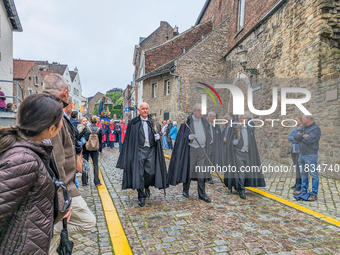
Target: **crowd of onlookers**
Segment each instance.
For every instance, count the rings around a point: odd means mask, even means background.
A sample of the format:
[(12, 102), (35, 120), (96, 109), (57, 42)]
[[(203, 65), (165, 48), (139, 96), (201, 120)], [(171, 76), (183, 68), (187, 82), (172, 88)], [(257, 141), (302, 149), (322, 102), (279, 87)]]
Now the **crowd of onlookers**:
[(154, 124), (160, 128), (155, 128), (156, 132), (159, 133), (162, 138), (163, 149), (166, 150), (172, 150), (174, 146), (177, 135), (177, 121), (171, 122), (171, 120), (164, 120), (161, 125), (157, 123), (158, 124)]

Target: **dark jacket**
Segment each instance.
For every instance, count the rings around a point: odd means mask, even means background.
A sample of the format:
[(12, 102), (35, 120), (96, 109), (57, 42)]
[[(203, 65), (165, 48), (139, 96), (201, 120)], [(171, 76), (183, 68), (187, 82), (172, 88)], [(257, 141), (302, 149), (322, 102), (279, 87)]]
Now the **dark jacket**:
[[(140, 167), (140, 160), (139, 145), (144, 145), (145, 138), (144, 136), (144, 132), (142, 128), (142, 122), (139, 115), (133, 119), (127, 127), (126, 134), (123, 145), (116, 167), (124, 170), (123, 173), (122, 189), (140, 189), (144, 188), (144, 176), (140, 173), (144, 172)], [(165, 162), (161, 140), (155, 141), (154, 136), (154, 129), (152, 123), (148, 121), (147, 122), (149, 129), (149, 138), (150, 146), (155, 146), (155, 161), (149, 163), (153, 165), (155, 170), (155, 174), (151, 185), (159, 189), (163, 189), (167, 188), (166, 182), (167, 178), (166, 164)], [(151, 119), (151, 116), (149, 116), (149, 120)]]
[(102, 131), (101, 128), (97, 127), (96, 124), (91, 124), (90, 126), (86, 126), (85, 129), (79, 134), (83, 134), (84, 137), (87, 142), (89, 139), (89, 137), (91, 133), (92, 132), (90, 131), (95, 132), (98, 134), (99, 141), (101, 144), (103, 133), (102, 135)]
[[(49, 145), (38, 144), (29, 140), (17, 141), (12, 147), (0, 156), (0, 254), (10, 255), (11, 254), (48, 254), (50, 241), (53, 231), (53, 205), (55, 189), (54, 184), (44, 164), (48, 165), (50, 161), (50, 157), (53, 147)], [(54, 172), (58, 177), (58, 171), (54, 168)]]
[[(168, 184), (175, 186), (181, 183), (186, 183), (187, 176), (193, 176), (193, 174), (189, 172), (190, 170), (190, 155), (189, 134), (195, 133), (192, 117), (192, 113), (188, 118), (186, 124), (181, 124), (180, 128), (178, 132), (175, 144), (173, 150), (169, 166), (168, 173)], [(206, 155), (210, 155), (212, 150), (211, 137), (208, 120), (203, 117), (201, 118), (206, 138), (206, 146), (202, 149), (204, 149)], [(207, 171), (201, 178), (210, 178), (211, 176), (210, 172)], [(205, 166), (211, 166), (207, 158), (204, 155), (205, 159)], [(197, 180), (197, 178), (190, 177), (193, 180)], [(191, 129), (191, 131), (187, 126), (188, 125)]]
[[(301, 143), (299, 143), (300, 151), (301, 155), (314, 155), (318, 154), (319, 146), (319, 142), (321, 135), (321, 129), (313, 122), (311, 125), (307, 126), (303, 126), (297, 131), (301, 133), (301, 135), (296, 134), (293, 138)], [(308, 138), (303, 138), (303, 134), (309, 134)]]

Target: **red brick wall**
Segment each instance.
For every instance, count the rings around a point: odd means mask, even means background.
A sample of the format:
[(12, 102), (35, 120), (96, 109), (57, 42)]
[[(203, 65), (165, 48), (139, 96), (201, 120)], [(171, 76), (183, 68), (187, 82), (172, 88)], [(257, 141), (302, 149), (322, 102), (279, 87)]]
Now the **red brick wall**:
[(238, 23), (238, 18), (239, 0), (211, 0), (211, 1), (207, 9), (200, 22), (201, 23), (210, 18), (214, 17), (214, 27), (221, 23), (225, 18), (229, 17), (229, 22), (228, 51), (234, 47), (240, 40), (245, 35), (276, 5), (280, 0), (245, 0), (245, 12), (244, 27), (242, 31), (237, 35)]
[(199, 41), (202, 39), (202, 34), (204, 37), (213, 29), (213, 24), (211, 20), (208, 21), (190, 29), (156, 48), (151, 49), (145, 53), (145, 72), (146, 74), (158, 67), (182, 55), (183, 53), (183, 48), (187, 51), (192, 47)]
[(162, 21), (161, 20), (160, 27), (157, 29), (145, 39), (140, 43), (140, 49), (146, 50), (157, 46), (165, 42), (166, 42), (166, 34), (168, 34), (168, 40), (172, 39), (173, 37), (173, 29), (168, 22)]

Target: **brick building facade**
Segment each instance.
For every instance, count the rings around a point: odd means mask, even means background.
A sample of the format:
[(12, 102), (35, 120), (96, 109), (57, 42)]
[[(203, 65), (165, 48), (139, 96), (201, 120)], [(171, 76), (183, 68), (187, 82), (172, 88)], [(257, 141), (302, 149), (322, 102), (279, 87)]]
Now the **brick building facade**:
[[(197, 24), (202, 24), (211, 18), (214, 23), (214, 29), (203, 39), (183, 55), (172, 60), (153, 70), (148, 74), (144, 76), (144, 95), (145, 101), (149, 102), (152, 113), (156, 114), (163, 118), (162, 112), (169, 111), (171, 119), (175, 119), (179, 104), (180, 111), (190, 112), (194, 103), (201, 101), (202, 91), (196, 88), (203, 86), (196, 82), (204, 82), (212, 86), (216, 84), (233, 84), (240, 88), (245, 96), (245, 110), (249, 110), (246, 102), (248, 89), (251, 89), (255, 109), (262, 110), (269, 110), (273, 103), (273, 87), (278, 87), (278, 107), (272, 114), (264, 116), (253, 116), (254, 119), (276, 119), (280, 120), (275, 128), (266, 127), (256, 129), (256, 135), (261, 156), (287, 163), (291, 160), (287, 150), (290, 144), (287, 139), (292, 128), (283, 127), (280, 123), (286, 119), (293, 119), (302, 112), (292, 104), (287, 106), (287, 115), (282, 116), (280, 92), (283, 87), (298, 87), (307, 89), (311, 94), (311, 98), (308, 103), (303, 104), (306, 109), (313, 114), (315, 121), (320, 127), (322, 131), (322, 136), (320, 142), (319, 163), (338, 164), (338, 157), (340, 150), (338, 144), (340, 132), (339, 109), (339, 78), (340, 68), (339, 19), (340, 3), (336, 1), (317, 0), (295, 1), (291, 0), (273, 1), (245, 1), (243, 27), (238, 30), (240, 10), (238, 4), (244, 0), (212, 0), (207, 2), (200, 15)], [(226, 89), (216, 89), (221, 96), (223, 105), (216, 104), (208, 97), (208, 111), (216, 111), (221, 118), (225, 113), (233, 110), (233, 98)], [(237, 54), (240, 50), (241, 43), (248, 52), (246, 68), (242, 67)], [(169, 98), (164, 93), (164, 83), (167, 79), (171, 82)], [(291, 93), (288, 98), (297, 98), (305, 96), (297, 93)], [(259, 75), (255, 75), (244, 69), (255, 69)], [(170, 74), (180, 75), (180, 90), (178, 90), (178, 77)], [(325, 173), (334, 177), (334, 173)]]
[[(43, 90), (43, 80), (46, 70), (48, 70), (49, 64), (47, 61), (35, 61), (27, 60), (13, 59), (13, 80), (19, 82), (22, 88), (22, 100), (32, 94), (41, 93)], [(16, 95), (17, 93), (17, 87), (15, 83), (13, 86), (13, 94)], [(16, 105), (16, 100), (14, 100), (14, 105)]]

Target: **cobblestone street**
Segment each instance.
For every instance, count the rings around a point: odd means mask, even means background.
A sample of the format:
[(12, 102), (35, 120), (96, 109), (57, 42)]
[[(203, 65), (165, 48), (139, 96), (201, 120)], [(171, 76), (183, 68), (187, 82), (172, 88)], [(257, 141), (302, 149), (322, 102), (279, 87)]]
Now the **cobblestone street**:
[(73, 255), (83, 255), (88, 254), (99, 255), (111, 255), (113, 254), (108, 231), (104, 214), (102, 210), (102, 204), (96, 187), (93, 182), (93, 171), (91, 166), (91, 170), (89, 173), (89, 186), (81, 186), (81, 176), (79, 173), (77, 177), (80, 185), (79, 189), (83, 197), (86, 201), (89, 208), (93, 212), (97, 219), (96, 229), (95, 227), (90, 233), (73, 235), (69, 238), (74, 242)]
[[(166, 198), (162, 191), (151, 188), (151, 196), (147, 201), (146, 206), (142, 208), (138, 206), (137, 192), (132, 190), (121, 190), (121, 184), (123, 171), (115, 167), (119, 154), (117, 148), (111, 149), (105, 148), (100, 156), (99, 165), (104, 180), (116, 208), (133, 254), (228, 254), (232, 255), (251, 254), (278, 254), (282, 255), (297, 254), (340, 254), (340, 228), (309, 215), (250, 191), (246, 191), (247, 199), (242, 201), (236, 193), (229, 193), (214, 176), (214, 185), (207, 184), (206, 192), (213, 201), (209, 204), (197, 199), (197, 185), (192, 181), (189, 199), (182, 197), (182, 185), (168, 188)], [(83, 242), (78, 237), (72, 236), (76, 243), (74, 254), (111, 254), (109, 238), (99, 196), (94, 186), (83, 188), (89, 205), (96, 215), (98, 220), (97, 227), (92, 233), (83, 236)], [(279, 194), (280, 184), (276, 185), (271, 182), (265, 190), (272, 191), (272, 187), (276, 186), (275, 194), (288, 198), (285, 189)], [(326, 200), (321, 198), (318, 202), (316, 208), (310, 205), (312, 209), (322, 209), (323, 202), (327, 204)], [(324, 197), (329, 197), (324, 189)], [(332, 213), (328, 208), (325, 212)], [(285, 182), (284, 186), (291, 187)]]

